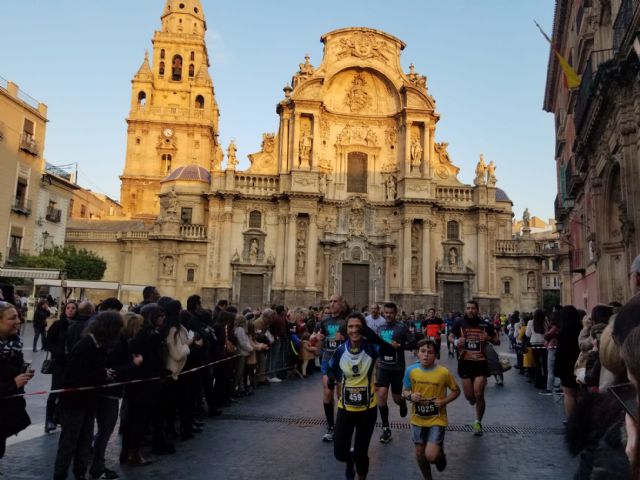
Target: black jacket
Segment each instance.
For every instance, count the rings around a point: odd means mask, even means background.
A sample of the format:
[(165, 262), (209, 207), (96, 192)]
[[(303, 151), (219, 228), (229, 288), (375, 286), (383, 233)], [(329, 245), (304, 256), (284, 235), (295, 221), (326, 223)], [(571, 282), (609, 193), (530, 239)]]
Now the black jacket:
[(50, 352), (52, 361), (54, 365), (64, 368), (68, 356), (66, 340), (70, 323), (64, 316), (60, 319), (52, 324), (48, 332), (45, 344), (45, 349)]
[[(135, 370), (135, 379), (149, 379), (159, 377), (165, 379), (167, 375), (167, 369), (165, 368), (164, 355), (165, 348), (163, 336), (156, 329), (143, 329), (130, 341), (130, 355), (143, 355), (143, 362), (140, 367)], [(128, 385), (125, 391), (125, 398), (134, 403), (140, 405), (153, 405), (160, 400), (160, 396), (162, 391), (162, 380), (154, 380), (152, 381), (144, 382)]]
[[(106, 371), (107, 367), (107, 351), (102, 347), (97, 345), (92, 336), (84, 336), (77, 344), (70, 354), (68, 358), (63, 381), (64, 388), (104, 385), (107, 381)], [(79, 392), (62, 393), (60, 397), (60, 403), (64, 408), (79, 409), (95, 405), (98, 393), (98, 389)]]
[(23, 397), (8, 399), (2, 398), (20, 393), (24, 393), (24, 389), (16, 386), (14, 379), (22, 372), (23, 362), (23, 357), (21, 354), (10, 358), (0, 358), (0, 438), (7, 438), (25, 429), (31, 422), (26, 410), (26, 403)]
[(92, 316), (86, 315), (78, 315), (74, 321), (70, 322), (70, 325), (67, 330), (66, 341), (66, 346), (67, 352), (71, 352), (83, 336), (84, 332), (89, 324)]

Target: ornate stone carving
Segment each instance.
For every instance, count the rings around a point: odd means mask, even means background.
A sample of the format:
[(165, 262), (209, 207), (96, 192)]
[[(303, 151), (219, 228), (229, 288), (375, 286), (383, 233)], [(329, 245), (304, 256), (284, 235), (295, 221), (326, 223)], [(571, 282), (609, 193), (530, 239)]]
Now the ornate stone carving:
[(388, 176), (385, 182), (386, 198), (388, 200), (395, 200), (397, 193), (397, 178), (393, 175), (388, 175)]
[(414, 222), (412, 225), (411, 230), (411, 248), (412, 252), (419, 252), (421, 247), (420, 242), (420, 226), (419, 224)]
[(485, 185), (486, 181), (485, 179), (486, 171), (486, 166), (484, 161), (484, 157), (481, 153), (480, 159), (476, 166), (474, 184), (478, 186)]
[(359, 32), (351, 36), (340, 40), (339, 45), (339, 50), (336, 58), (341, 59), (348, 56), (354, 56), (361, 59), (369, 59), (374, 58), (388, 61), (388, 58), (384, 55), (383, 51), (389, 48), (385, 42), (381, 40), (377, 40), (373, 33)]
[(349, 235), (363, 236), (365, 232), (364, 229), (364, 217), (365, 213), (364, 208), (364, 201), (356, 196), (352, 201), (348, 217), (348, 231)]
[(312, 138), (309, 131), (306, 129), (302, 131), (299, 142), (299, 166), (309, 166), (311, 156), (312, 144)]
[(339, 134), (336, 140), (336, 144), (341, 146), (354, 145), (361, 145), (371, 147), (377, 147), (378, 143), (377, 136), (375, 132), (365, 124), (355, 123), (357, 124), (348, 123)]
[(367, 90), (367, 85), (363, 73), (357, 73), (354, 77), (351, 86), (347, 92), (344, 102), (346, 106), (348, 106), (351, 112), (356, 113), (360, 112), (370, 106), (372, 99)]
[(308, 54), (304, 57), (306, 62), (299, 64), (299, 70), (293, 79), (293, 88), (297, 87), (301, 83), (309, 79), (314, 73), (315, 69), (310, 63), (310, 58)]
[(451, 176), (456, 177), (458, 174), (460, 169), (458, 167), (454, 166), (447, 151), (448, 143), (444, 142), (439, 143), (435, 143), (434, 148), (437, 161), (435, 167), (435, 173), (441, 178), (445, 179)]
[(227, 170), (235, 170), (235, 168), (239, 162), (236, 156), (237, 148), (234, 141), (232, 140), (229, 145), (227, 149)]
[(259, 152), (247, 155), (251, 164), (246, 173), (265, 174), (271, 174), (276, 173), (277, 167), (274, 154), (276, 141), (276, 137), (274, 133), (263, 133), (262, 138), (261, 151)]
[(398, 131), (396, 126), (394, 125), (389, 125), (385, 130), (385, 141), (386, 145), (390, 148), (394, 148), (397, 142)]
[(298, 217), (296, 224), (296, 260), (295, 258), (296, 266), (297, 278), (301, 280), (305, 279), (305, 273), (307, 253), (307, 237), (308, 233), (309, 219), (304, 217)]
[(411, 83), (420, 88), (424, 88), (426, 90), (427, 77), (419, 74), (415, 73), (415, 68), (413, 62), (410, 65), (410, 71), (407, 77)]
[(172, 277), (174, 276), (175, 266), (175, 260), (173, 256), (167, 256), (162, 259), (162, 272), (163, 276), (168, 277)]
[(251, 241), (249, 252), (249, 260), (251, 265), (256, 265), (258, 259), (259, 249), (259, 245), (258, 240), (254, 238)]
[(314, 178), (309, 178), (305, 177), (299, 178), (301, 177), (295, 177), (294, 179), (294, 183), (304, 186), (307, 186), (316, 185), (316, 179)]
[(263, 133), (262, 136), (261, 151), (265, 153), (273, 153), (275, 146), (275, 133)]
[(421, 166), (423, 149), (421, 145), (418, 137), (414, 137), (411, 143), (410, 150), (411, 162), (412, 170), (417, 169)]
[(493, 187), (496, 185), (497, 181), (495, 174), (495, 170), (496, 168), (494, 163), (492, 159), (487, 167), (487, 185), (491, 187)]

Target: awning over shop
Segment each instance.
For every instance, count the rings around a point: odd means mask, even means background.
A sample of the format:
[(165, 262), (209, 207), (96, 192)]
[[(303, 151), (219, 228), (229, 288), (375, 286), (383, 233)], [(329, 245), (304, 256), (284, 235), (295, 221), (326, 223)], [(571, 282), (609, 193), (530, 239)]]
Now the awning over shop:
[(37, 279), (56, 280), (60, 278), (61, 270), (49, 269), (16, 268), (9, 268), (5, 267), (0, 269), (0, 277)]
[[(76, 280), (66, 280), (64, 283), (66, 288), (81, 288), (88, 289), (111, 290), (117, 291), (119, 288), (119, 282), (98, 281)], [(62, 286), (62, 281), (58, 279), (53, 280), (39, 279), (34, 279), (34, 286), (43, 286), (41, 285), (60, 287)]]

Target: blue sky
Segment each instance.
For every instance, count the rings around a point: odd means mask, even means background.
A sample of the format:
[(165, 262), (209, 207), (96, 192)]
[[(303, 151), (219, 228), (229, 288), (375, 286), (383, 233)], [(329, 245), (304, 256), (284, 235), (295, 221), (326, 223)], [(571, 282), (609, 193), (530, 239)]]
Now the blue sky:
[[(525, 207), (542, 219), (552, 217), (556, 191), (553, 116), (542, 111), (549, 48), (533, 23), (534, 18), (551, 34), (554, 0), (428, 0), (399, 2), (327, 0), (320, 2), (247, 1), (228, 2), (201, 0), (208, 24), (207, 40), (215, 89), (221, 113), (220, 138), (224, 146), (234, 137), (242, 167), (249, 165), (245, 155), (259, 150), (262, 133), (277, 131), (278, 121), (274, 106), (283, 98), (282, 87), (289, 82), (307, 52), (313, 65), (320, 65), (322, 51), (321, 34), (351, 25), (382, 29), (407, 43), (401, 62), (406, 71), (413, 62), (417, 72), (427, 76), (429, 89), (441, 116), (435, 140), (448, 142), (452, 161), (461, 168), (459, 180), (470, 184), (480, 153), (497, 164), (498, 185), (513, 199), (515, 215), (520, 218)], [(0, 76), (17, 83), (23, 91), (50, 106), (45, 155), (50, 164), (79, 163), (79, 181), (83, 186), (118, 198), (126, 144), (126, 122), (130, 101), (130, 81), (143, 60), (145, 49), (150, 49), (153, 32), (159, 27), (164, 0), (24, 0), (0, 3), (0, 43), (4, 46)]]

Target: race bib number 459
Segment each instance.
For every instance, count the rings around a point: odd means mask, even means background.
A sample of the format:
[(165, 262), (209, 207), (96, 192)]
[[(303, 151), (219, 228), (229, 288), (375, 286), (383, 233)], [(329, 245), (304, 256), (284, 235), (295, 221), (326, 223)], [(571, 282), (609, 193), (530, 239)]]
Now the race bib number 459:
[(369, 389), (366, 387), (345, 387), (344, 396), (343, 403), (344, 401), (345, 406), (358, 407), (367, 407), (369, 404)]

